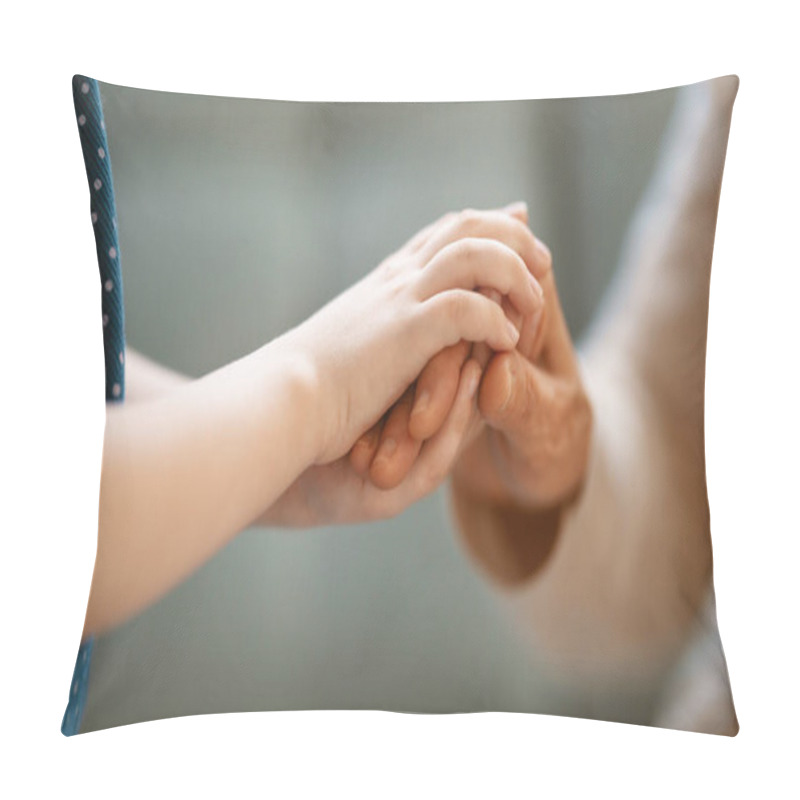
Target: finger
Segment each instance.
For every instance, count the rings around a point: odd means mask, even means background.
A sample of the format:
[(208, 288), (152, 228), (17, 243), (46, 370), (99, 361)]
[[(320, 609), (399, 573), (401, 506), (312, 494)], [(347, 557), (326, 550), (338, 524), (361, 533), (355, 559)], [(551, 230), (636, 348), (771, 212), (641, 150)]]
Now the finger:
[[(520, 325), (516, 323), (520, 316), (514, 311), (512, 316), (508, 310), (513, 310), (513, 306), (507, 302), (504, 304), (502, 296), (496, 290), (489, 288), (479, 289), (479, 293), (496, 303), (506, 312), (506, 316), (513, 322), (519, 331)], [(479, 364), (482, 370), (486, 367), (493, 353), (491, 349), (483, 342), (479, 342), (472, 345), (472, 356)]]
[(493, 352), (487, 344), (483, 342), (477, 342), (472, 345), (471, 355), (481, 367), (481, 369), (485, 368), (491, 358)]
[(438, 487), (449, 473), (473, 421), (477, 415), (474, 399), (480, 379), (480, 367), (470, 358), (462, 370), (455, 401), (444, 424), (434, 436), (423, 444), (419, 455), (405, 480), (395, 488), (386, 492), (367, 484), (364, 503), (373, 508), (375, 518), (385, 518), (399, 513)]
[(402, 250), (412, 254), (419, 251), (430, 238), (434, 234), (452, 222), (456, 215), (455, 212), (448, 212), (423, 228), (418, 232), (403, 246)]
[(413, 389), (409, 388), (391, 410), (381, 432), (380, 443), (369, 469), (369, 475), (373, 484), (379, 488), (386, 490), (396, 487), (405, 478), (419, 453), (422, 443), (409, 435), (409, 417), (413, 400)]
[(409, 420), (409, 434), (418, 441), (423, 441), (431, 437), (441, 426), (449, 413), (457, 392), (462, 366), (470, 354), (470, 343), (462, 341), (443, 350), (430, 360), (417, 379), (413, 406)]
[[(494, 289), (482, 289), (478, 291), (491, 300), (499, 305), (507, 317), (522, 335), (523, 327), (527, 319), (536, 319), (541, 311), (535, 311), (532, 317), (526, 317), (517, 310), (509, 300)], [(488, 360), (482, 363), (481, 366), (485, 367)]]
[(537, 280), (531, 275), (521, 257), (512, 249), (500, 242), (489, 239), (465, 238), (449, 244), (438, 252), (416, 279), (420, 299), (424, 300), (446, 290), (458, 288), (467, 289), (491, 288), (508, 297), (521, 314), (531, 314), (543, 306), (543, 291)]
[(557, 374), (574, 374), (577, 370), (577, 362), (573, 343), (560, 301), (554, 279), (552, 280), (547, 305), (547, 313), (550, 320), (544, 345), (543, 354), (550, 369)]
[(494, 464), (507, 488), (521, 501), (540, 507), (546, 507), (561, 501), (575, 491), (585, 473), (589, 450), (592, 421), (591, 406), (578, 381), (555, 376), (530, 363), (517, 351), (495, 357), (485, 371), (478, 399), (478, 406), (486, 424), (502, 435), (491, 438)]
[(521, 328), (518, 349), (531, 361), (538, 364), (554, 375), (567, 376), (576, 375), (578, 366), (575, 350), (569, 330), (560, 302), (552, 270), (543, 280), (544, 302), (540, 310), (525, 318)]
[(462, 368), (455, 400), (444, 423), (435, 435), (424, 443), (419, 455), (410, 472), (407, 481), (414, 496), (421, 497), (434, 490), (448, 475), (460, 451), (462, 445), (474, 419), (475, 405), (474, 399), (481, 376), (481, 368), (475, 360), (470, 358)]
[(529, 217), (527, 204), (523, 201), (517, 201), (499, 209), (504, 213), (508, 214), (526, 225), (529, 223)]
[(533, 234), (527, 224), (514, 215), (501, 211), (478, 211), (467, 209), (455, 215), (431, 233), (418, 251), (421, 258), (428, 262), (442, 249), (448, 245), (463, 238), (480, 238), (491, 239), (501, 242), (514, 251), (522, 258), (530, 272), (539, 280), (545, 276), (551, 267), (551, 259), (549, 251)]
[[(447, 225), (453, 222), (456, 216), (456, 212), (448, 212), (422, 229), (405, 244), (402, 249), (409, 253), (414, 253), (420, 250), (433, 235), (437, 234)], [(527, 204), (523, 201), (518, 201), (496, 210), (509, 215), (527, 225), (528, 221), (528, 211)]]
[(517, 351), (496, 355), (485, 370), (478, 398), (478, 407), (486, 422), (493, 428), (507, 434), (511, 441), (529, 438), (535, 427), (535, 415), (542, 416), (542, 407), (547, 401), (546, 383), (547, 375), (532, 364)]
[(358, 475), (364, 479), (368, 476), (370, 466), (378, 447), (380, 441), (383, 424), (382, 419), (366, 432), (354, 445), (351, 449), (349, 455), (350, 464)]
[(485, 342), (496, 351), (506, 351), (514, 348), (519, 338), (519, 332), (497, 304), (476, 292), (459, 289), (454, 289), (435, 295), (419, 305), (413, 330), (416, 340), (416, 350), (426, 362), (445, 347), (457, 344), (461, 339), (471, 342)]

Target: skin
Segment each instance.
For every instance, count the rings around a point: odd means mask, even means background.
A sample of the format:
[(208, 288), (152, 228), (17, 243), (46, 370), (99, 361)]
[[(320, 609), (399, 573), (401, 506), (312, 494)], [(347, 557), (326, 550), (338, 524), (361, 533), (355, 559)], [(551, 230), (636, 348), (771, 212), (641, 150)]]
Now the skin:
[[(443, 442), (439, 437), (443, 426), (422, 443), (400, 436), (406, 424), (402, 415), (407, 413), (411, 394), (420, 368), (398, 392), (397, 405), (388, 404), (361, 428), (359, 440), (323, 469), (313, 468), (304, 473), (277, 501), (254, 520), (254, 524), (304, 527), (325, 524), (349, 523), (382, 518), (395, 515), (439, 485), (449, 473), (456, 456), (481, 422), (477, 409), (466, 419), (458, 437), (448, 434)], [(487, 265), (485, 274), (472, 282), (472, 295), (481, 300), (481, 308), (491, 307), (516, 330), (524, 316), (535, 317), (542, 307), (539, 281), (531, 274), (528, 264), (536, 247), (536, 241), (526, 226), (512, 219), (503, 210), (479, 211), (469, 210), (445, 215), (412, 238), (400, 252), (402, 258), (410, 258), (424, 270), (436, 263), (435, 254), (465, 241), (491, 245), (491, 253), (513, 253), (513, 265), (523, 273), (531, 294), (516, 295), (508, 291), (498, 271), (500, 262), (493, 258)], [(372, 480), (366, 465), (373, 461), (374, 446), (361, 440), (384, 430), (387, 412), (394, 415), (387, 433), (396, 428), (399, 444), (395, 456), (408, 464), (400, 479), (381, 486)], [(479, 372), (486, 359), (481, 361), (481, 346), (485, 355), (490, 352), (490, 342), (478, 342), (479, 350), (461, 361), (448, 377), (459, 386), (466, 366)], [(365, 392), (369, 394), (374, 368), (363, 371)], [(441, 352), (465, 347), (464, 339), (452, 340)], [(451, 399), (439, 417), (449, 420), (452, 409)], [(530, 298), (530, 306), (519, 308), (523, 298)], [(472, 343), (465, 343), (467, 356)], [(439, 355), (433, 354), (429, 360), (435, 362)]]
[[(546, 303), (539, 327), (526, 323), (515, 352), (491, 355), (477, 398), (483, 426), (455, 461), (450, 488), (459, 536), (479, 569), (498, 590), (498, 595), (559, 681), (600, 691), (652, 690), (669, 673), (692, 633), (705, 626), (700, 611), (708, 605), (712, 566), (708, 501), (705, 483), (703, 415), (704, 362), (712, 244), (731, 105), (737, 82), (729, 80), (685, 92), (646, 199), (631, 226), (632, 233), (614, 290), (588, 341), (580, 369), (563, 318), (552, 274), (541, 277)], [(712, 666), (719, 694), (715, 722), (683, 720), (682, 726), (733, 734), (738, 729), (725, 676)]]
[[(516, 348), (499, 353), (483, 343), (452, 342), (437, 352), (334, 468), (312, 467), (275, 504), (288, 524), (303, 524), (303, 513), (314, 522), (328, 515), (391, 511), (385, 505), (424, 460), (442, 418), (449, 421), (461, 401), (452, 402), (454, 375), (483, 370), (476, 404), (468, 403), (445, 450), (453, 466), (450, 490), (460, 537), (479, 569), (499, 589), (510, 610), (562, 681), (626, 691), (636, 685), (649, 686), (669, 669), (708, 598), (711, 560), (703, 442), (704, 359), (711, 249), (702, 242), (712, 242), (734, 82), (692, 88), (697, 97), (683, 109), (644, 206), (633, 226), (634, 235), (621, 270), (624, 277), (592, 336), (580, 370), (559, 303), (548, 255), (537, 276), (545, 297), (542, 310), (519, 313), (500, 292), (476, 285), (486, 299), (501, 306), (521, 332)], [(724, 685), (719, 732), (735, 733), (738, 727)], [(418, 252), (453, 216), (430, 226), (413, 239), (408, 250)], [(395, 439), (394, 450), (384, 463), (375, 456), (387, 438)], [(526, 223), (524, 206), (505, 208), (504, 213)], [(319, 498), (334, 504), (308, 510)], [(697, 729), (691, 720), (678, 726)]]
[[(454, 509), (463, 540), (478, 565), (490, 578), (507, 586), (524, 582), (539, 570), (553, 548), (562, 512), (578, 495), (587, 468), (592, 426), (592, 410), (580, 376), (577, 359), (558, 298), (549, 250), (536, 239), (525, 251), (527, 265), (543, 289), (543, 308), (516, 320), (522, 331), (516, 350), (499, 354), (463, 341), (441, 352), (430, 361), (415, 383), (381, 421), (363, 436), (349, 454), (354, 468), (378, 486), (388, 489), (402, 481), (418, 455), (421, 441), (434, 434), (453, 402), (455, 384), (462, 363), (471, 356), (485, 366), (478, 397), (479, 419), (473, 422), (469, 437), (455, 465), (451, 484)], [(517, 235), (517, 226), (527, 228), (527, 210), (524, 204), (514, 204), (501, 211), (516, 223), (506, 229)], [(421, 246), (446, 240), (453, 228), (453, 220), (444, 220), (429, 230)], [(488, 297), (506, 308), (508, 302), (489, 290)]]
[[(390, 489), (399, 484), (410, 469), (419, 450), (419, 444), (434, 434), (443, 422), (453, 401), (459, 369), (472, 354), (483, 368), (490, 358), (490, 351), (480, 345), (473, 348), (468, 342), (462, 341), (438, 353), (429, 363), (399, 403), (359, 440), (350, 455), (354, 468), (380, 488)], [(410, 244), (412, 251), (424, 254), (434, 251), (461, 236), (496, 238), (517, 252), (536, 281), (539, 298), (544, 299), (540, 281), (549, 271), (550, 255), (545, 246), (535, 238), (527, 225), (527, 206), (518, 201), (504, 208), (485, 211), (466, 210), (458, 214), (448, 214), (418, 234)], [(488, 287), (482, 287), (482, 293), (502, 306), (517, 328), (522, 326), (522, 316), (507, 302), (501, 302), (501, 295)], [(529, 324), (535, 329), (542, 312), (541, 302), (530, 317)]]
[[(682, 89), (653, 177), (631, 226), (616, 279), (584, 346), (580, 368), (593, 410), (590, 463), (576, 501), (555, 504), (549, 524), (523, 468), (517, 481), (502, 481), (511, 498), (497, 502), (479, 472), (464, 475), (466, 462), (456, 465), (453, 496), (463, 537), (485, 571), (512, 588), (499, 594), (530, 640), (564, 680), (618, 691), (657, 686), (681, 655), (689, 637), (714, 635), (703, 609), (713, 602), (710, 522), (705, 469), (704, 426), (705, 348), (714, 232), (732, 103), (739, 81), (728, 79)], [(736, 729), (725, 673), (714, 665), (725, 714)], [(521, 429), (519, 454), (535, 456)], [(516, 459), (501, 459), (513, 469)]]
[[(519, 315), (532, 314), (540, 304), (537, 285), (519, 254), (499, 240), (461, 236), (424, 249), (406, 245), (301, 325), (245, 357), (195, 381), (181, 381), (159, 367), (149, 370), (138, 401), (108, 408), (101, 478), (98, 548), (84, 634), (101, 632), (137, 613), (190, 574), (236, 534), (270, 510), (269, 519), (290, 524), (318, 524), (394, 515), (435, 488), (447, 475), (471, 420), (480, 371), (474, 359), (467, 360), (460, 371), (456, 399), (439, 431), (425, 443), (402, 483), (390, 492), (381, 491), (355, 473), (347, 456), (357, 438), (394, 404), (435, 354), (462, 341), (483, 342), (497, 350), (512, 350), (520, 334), (497, 303), (473, 290), (487, 285), (508, 299)], [(135, 356), (128, 364), (136, 397), (135, 368), (142, 360)], [(157, 384), (172, 383), (171, 392), (157, 395)]]
[(540, 280), (544, 291), (544, 310), (537, 327), (526, 320), (516, 351), (492, 355), (479, 389), (478, 406), (484, 425), (454, 466), (451, 497), (460, 533), (469, 553), (491, 579), (508, 587), (526, 582), (542, 568), (553, 550), (563, 514), (579, 496), (587, 471), (593, 419), (592, 407), (584, 387), (574, 349), (560, 304), (551, 268)]

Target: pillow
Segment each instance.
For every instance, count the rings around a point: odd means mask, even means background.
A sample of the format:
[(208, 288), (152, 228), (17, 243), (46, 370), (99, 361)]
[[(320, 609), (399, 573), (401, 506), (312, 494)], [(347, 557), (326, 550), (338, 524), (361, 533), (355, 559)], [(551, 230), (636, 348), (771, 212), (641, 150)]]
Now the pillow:
[[(715, 224), (737, 77), (629, 96), (502, 102), (401, 104), (302, 103), (195, 96), (120, 87), (75, 75), (73, 93), (88, 180), (100, 272), (108, 412), (101, 490), (99, 544), (90, 604), (62, 730), (67, 735), (168, 717), (221, 712), (302, 709), (376, 709), (431, 713), (509, 711), (575, 716), (729, 735), (739, 731), (714, 606), (703, 428), (703, 401), (709, 281)], [(398, 293), (411, 283), (428, 288), (414, 314), (427, 314), (446, 293), (465, 305), (450, 325), (475, 325), (472, 338), (435, 325), (401, 329)], [(424, 387), (448, 400), (446, 421), (427, 433), (388, 435), (410, 424)], [(396, 489), (376, 467), (375, 447), (388, 441), (389, 464), (409, 459), (409, 476)], [(504, 316), (517, 328), (510, 346), (484, 332)], [(305, 354), (324, 367), (307, 381)], [(253, 422), (263, 404), (271, 404), (269, 425)]]
[[(124, 398), (124, 308), (119, 258), (116, 210), (110, 159), (99, 88), (96, 81), (77, 75), (73, 77), (73, 96), (80, 138), (90, 191), (90, 216), (94, 232), (100, 276), (103, 337), (105, 362), (105, 396), (108, 403), (121, 403)], [(67, 708), (63, 717), (62, 730), (66, 736), (78, 733), (87, 690), (89, 669), (93, 640), (91, 636), (83, 641), (79, 649)]]

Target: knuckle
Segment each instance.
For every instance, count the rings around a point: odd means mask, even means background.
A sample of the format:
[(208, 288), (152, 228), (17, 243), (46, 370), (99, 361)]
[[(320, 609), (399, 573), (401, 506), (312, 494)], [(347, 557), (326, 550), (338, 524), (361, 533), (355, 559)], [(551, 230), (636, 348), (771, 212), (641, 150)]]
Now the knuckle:
[(461, 292), (452, 292), (447, 299), (446, 306), (447, 314), (450, 320), (453, 324), (458, 325), (464, 321), (468, 313), (468, 309), (467, 296)]
[(480, 215), (476, 209), (470, 207), (462, 210), (458, 213), (458, 223), (461, 230), (471, 230), (478, 226)]
[(486, 308), (486, 312), (487, 312), (491, 321), (492, 328), (498, 331), (506, 327), (507, 318), (501, 307), (495, 303), (490, 303)]
[(405, 270), (399, 269), (394, 271), (386, 271), (383, 289), (384, 296), (388, 302), (395, 302), (401, 298), (409, 296), (413, 298), (417, 298), (418, 284)]
[(379, 275), (388, 280), (392, 280), (408, 271), (410, 262), (410, 258), (399, 252), (393, 254), (382, 261), (375, 271)]
[(515, 279), (523, 279), (528, 280), (528, 276), (530, 272), (523, 256), (517, 248), (509, 247), (506, 253), (511, 271)]
[(461, 260), (472, 261), (480, 256), (483, 246), (481, 240), (473, 238), (463, 238), (454, 244), (455, 255)]

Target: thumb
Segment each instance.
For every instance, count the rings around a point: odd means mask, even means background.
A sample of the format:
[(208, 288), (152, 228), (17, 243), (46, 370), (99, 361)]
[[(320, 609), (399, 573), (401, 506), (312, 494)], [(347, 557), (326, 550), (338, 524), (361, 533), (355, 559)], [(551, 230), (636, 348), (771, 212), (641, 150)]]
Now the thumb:
[(531, 428), (538, 411), (540, 411), (547, 393), (548, 376), (525, 358), (516, 350), (495, 355), (485, 370), (478, 398), (478, 407), (481, 414), (490, 427), (507, 434), (512, 441), (527, 437), (531, 432)]

